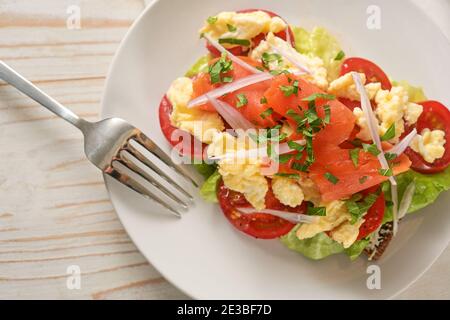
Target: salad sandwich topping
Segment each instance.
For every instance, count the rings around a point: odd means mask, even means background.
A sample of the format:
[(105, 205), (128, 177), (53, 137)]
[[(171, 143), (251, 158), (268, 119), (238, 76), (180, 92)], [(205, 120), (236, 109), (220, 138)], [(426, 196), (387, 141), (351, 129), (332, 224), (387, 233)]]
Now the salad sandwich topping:
[(287, 247), (313, 259), (320, 259), (343, 251), (353, 260), (365, 251), (371, 260), (379, 258), (397, 231), (399, 221), (407, 214), (432, 203), (441, 192), (450, 188), (450, 154), (448, 141), (450, 137), (450, 111), (439, 102), (426, 100), (422, 90), (403, 82), (392, 82), (380, 67), (366, 59), (354, 57), (347, 58), (336, 40), (323, 28), (316, 28), (311, 32), (289, 25), (275, 13), (263, 10), (245, 10), (234, 12), (223, 12), (207, 18), (200, 32), (209, 53), (197, 61), (185, 76), (174, 80), (162, 101), (159, 116), (163, 133), (176, 150), (200, 163), (195, 166), (208, 173), (200, 192), (206, 200), (218, 202), (228, 221), (239, 230), (251, 236), (262, 239), (280, 238)]

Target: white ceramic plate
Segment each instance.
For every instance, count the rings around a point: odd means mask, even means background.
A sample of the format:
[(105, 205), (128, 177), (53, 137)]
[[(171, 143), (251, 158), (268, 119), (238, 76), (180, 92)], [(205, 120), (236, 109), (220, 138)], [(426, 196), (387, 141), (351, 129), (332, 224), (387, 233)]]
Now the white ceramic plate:
[[(318, 262), (311, 261), (284, 247), (278, 241), (256, 240), (237, 232), (226, 220), (216, 205), (208, 204), (197, 198), (194, 207), (180, 220), (164, 214), (162, 209), (110, 180), (106, 179), (111, 198), (119, 216), (129, 234), (143, 254), (166, 278), (183, 291), (194, 298), (227, 298), (286, 299), (323, 298), (340, 299), (389, 298), (397, 294), (418, 278), (437, 258), (447, 246), (450, 234), (449, 195), (444, 195), (434, 204), (416, 215), (410, 216), (402, 222), (399, 234), (391, 244), (379, 264), (381, 268), (381, 290), (368, 290), (366, 286), (368, 262), (361, 258), (352, 264), (345, 255), (337, 255)], [(160, 131), (157, 110), (160, 100), (173, 79), (184, 74), (190, 65), (205, 51), (197, 33), (205, 18), (219, 11), (249, 8), (264, 8), (278, 13), (290, 23), (308, 27), (323, 26), (336, 35), (347, 55), (362, 56), (377, 62), (395, 79), (408, 79), (411, 83), (423, 85), (428, 96), (449, 105), (448, 74), (450, 67), (450, 45), (440, 31), (426, 15), (411, 3), (406, 1), (376, 1), (381, 10), (381, 30), (366, 29), (367, 9), (374, 1), (347, 0), (325, 1), (295, 0), (260, 1), (254, 0), (227, 1), (211, 0), (171, 0), (157, 2), (148, 8), (133, 26), (118, 51), (109, 75), (103, 101), (103, 117), (117, 116), (124, 118), (140, 128), (159, 144), (170, 150)]]

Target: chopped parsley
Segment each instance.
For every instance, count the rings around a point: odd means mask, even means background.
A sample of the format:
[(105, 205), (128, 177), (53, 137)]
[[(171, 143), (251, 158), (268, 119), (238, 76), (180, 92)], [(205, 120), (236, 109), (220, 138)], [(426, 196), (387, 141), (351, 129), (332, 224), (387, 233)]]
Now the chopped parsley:
[(305, 149), (305, 146), (298, 143), (294, 141), (288, 141), (287, 143), (290, 149), (295, 150), (301, 152)]
[(281, 154), (283, 155), (279, 155), (278, 161), (279, 163), (284, 164), (288, 162), (293, 156), (293, 154)]
[(279, 87), (280, 89), (283, 93), (285, 97), (290, 97), (292, 94), (297, 95), (299, 90), (298, 83), (298, 82), (299, 81), (295, 80), (292, 85), (280, 85)]
[(368, 177), (369, 176), (361, 176), (363, 177), (359, 178), (359, 183), (362, 184), (363, 184), (367, 181)]
[(396, 131), (395, 124), (396, 123), (393, 123), (384, 134), (385, 135), (381, 136), (381, 141), (387, 141), (393, 139), (395, 136)]
[(339, 179), (335, 176), (332, 174), (328, 172), (327, 171), (324, 175), (325, 178), (333, 184), (336, 185), (339, 181)]
[(263, 96), (260, 100), (260, 103), (263, 104), (267, 104), (267, 98)]
[(235, 32), (237, 29), (235, 26), (228, 24), (227, 25), (228, 31), (233, 32)]
[(331, 119), (331, 110), (329, 105), (327, 105), (323, 106), (323, 107), (325, 114), (324, 120), (323, 120), (325, 124), (329, 124)]
[(307, 164), (302, 164), (295, 162), (293, 162), (291, 166), (292, 169), (304, 172), (307, 172), (309, 167), (309, 165)]
[(274, 76), (277, 76), (281, 74), (289, 74), (291, 73), (287, 70), (270, 70), (269, 73)]
[(245, 94), (239, 93), (241, 94), (237, 94), (237, 100), (236, 107), (239, 108), (244, 106), (248, 104), (248, 100)]
[(345, 53), (341, 50), (341, 52), (340, 50), (334, 59), (335, 61), (339, 61), (343, 59), (345, 57)]
[(319, 99), (330, 100), (334, 100), (336, 97), (334, 95), (330, 94), (319, 93), (315, 93), (303, 99), (302, 100), (302, 101), (306, 101), (311, 102), (309, 101), (314, 101), (319, 98)]
[(246, 39), (245, 39), (227, 38), (221, 38), (218, 40), (219, 44), (226, 44), (237, 45), (246, 46), (250, 46), (250, 41)]
[(386, 160), (388, 160), (389, 161), (394, 159), (397, 158), (397, 154), (393, 153), (390, 153), (389, 152), (385, 153), (385, 155)]
[(227, 54), (223, 52), (220, 59), (218, 59), (215, 63), (210, 66), (209, 67), (208, 71), (210, 75), (211, 83), (212, 84), (214, 84), (224, 82), (231, 82), (233, 78), (229, 77), (222, 77), (221, 75), (226, 73), (233, 69), (232, 61), (231, 60), (227, 60)]
[(314, 207), (311, 205), (309, 205), (307, 209), (307, 213), (308, 215), (319, 216), (326, 216), (326, 207)]
[(389, 177), (393, 175), (393, 172), (391, 168), (385, 169), (382, 168), (378, 170), (381, 175)]
[(218, 18), (219, 17), (213, 16), (211, 16), (207, 18), (207, 22), (212, 25), (213, 24), (215, 24), (217, 22)]
[(364, 151), (370, 153), (375, 156), (378, 156), (381, 152), (377, 147), (375, 143), (373, 144), (368, 144), (362, 143), (362, 148), (363, 146)]
[(269, 108), (267, 109), (260, 114), (260, 116), (262, 119), (266, 119), (269, 116), (274, 112), (272, 108)]
[(346, 205), (349, 212), (352, 218), (350, 222), (351, 224), (355, 224), (366, 212), (370, 209), (377, 199), (379, 195), (378, 193), (372, 193), (364, 197), (360, 194), (356, 194), (352, 196), (352, 198), (346, 201)]
[(281, 64), (282, 60), (282, 58), (280, 54), (275, 53), (269, 54), (271, 53), (264, 52), (261, 59), (264, 67), (267, 69), (270, 69), (269, 66), (271, 62), (277, 62), (278, 65)]
[(358, 167), (359, 163), (359, 153), (360, 149), (356, 148), (354, 149), (350, 149), (349, 152), (350, 157), (355, 167)]
[(300, 177), (300, 175), (299, 174), (285, 173), (276, 173), (275, 176), (285, 177), (288, 178), (299, 179)]

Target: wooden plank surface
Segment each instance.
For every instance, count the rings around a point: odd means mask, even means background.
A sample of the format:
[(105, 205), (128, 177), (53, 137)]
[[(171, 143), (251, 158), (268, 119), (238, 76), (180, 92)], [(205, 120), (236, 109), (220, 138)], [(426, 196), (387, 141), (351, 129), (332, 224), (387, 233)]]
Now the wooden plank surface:
[[(140, 254), (123, 229), (109, 201), (101, 175), (83, 156), (82, 138), (79, 132), (32, 101), (5, 84), (0, 82), (0, 298), (129, 299), (185, 298), (186, 296), (166, 281)], [(144, 0), (107, 0), (73, 1), (49, 0), (27, 1), (0, 0), (0, 58), (38, 85), (45, 91), (83, 117), (93, 120), (99, 117), (101, 95), (108, 67), (120, 41), (133, 21), (144, 9)], [(401, 295), (402, 298), (450, 298), (448, 267), (450, 263), (450, 248), (431, 269), (414, 285)], [(66, 28), (67, 8), (74, 4), (79, 5), (81, 12), (81, 30), (70, 30)], [(66, 285), (68, 266), (81, 267), (81, 290), (69, 290)]]

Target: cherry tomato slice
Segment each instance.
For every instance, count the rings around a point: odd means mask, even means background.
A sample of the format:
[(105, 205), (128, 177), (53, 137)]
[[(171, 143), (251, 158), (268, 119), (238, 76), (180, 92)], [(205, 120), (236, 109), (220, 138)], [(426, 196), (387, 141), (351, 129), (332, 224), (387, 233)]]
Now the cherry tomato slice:
[[(385, 208), (385, 201), (384, 194), (385, 193), (381, 192), (377, 199), (371, 207), (367, 212), (368, 213), (364, 216), (365, 222), (361, 225), (357, 239), (358, 240), (362, 239), (366, 237), (371, 233), (378, 229), (382, 222), (384, 216)], [(361, 193), (365, 195), (375, 192), (379, 189), (379, 185), (371, 188)]]
[[(263, 239), (273, 239), (287, 234), (295, 225), (295, 224), (281, 218), (271, 215), (258, 213), (252, 214), (239, 214), (236, 209), (239, 207), (252, 207), (245, 198), (243, 194), (229, 190), (221, 180), (218, 190), (218, 197), (220, 206), (224, 214), (231, 224), (240, 231), (256, 238)], [(304, 201), (301, 205), (294, 208), (289, 207), (282, 204), (275, 197), (270, 188), (266, 196), (266, 208), (287, 211), (297, 213), (306, 213), (306, 204)]]
[(422, 173), (428, 174), (440, 172), (446, 169), (450, 163), (450, 112), (446, 106), (437, 101), (428, 100), (430, 101), (419, 102), (423, 107), (423, 112), (416, 123), (416, 127), (419, 134), (421, 133), (423, 129), (427, 128), (431, 130), (437, 129), (445, 131), (445, 140), (446, 140), (444, 156), (432, 163), (425, 161), (421, 155), (415, 152), (410, 148), (406, 148), (405, 152), (412, 162), (411, 168)]
[[(159, 110), (159, 119), (161, 130), (166, 139), (172, 146), (176, 147), (179, 153), (186, 156), (190, 156), (197, 159), (202, 159), (203, 152), (207, 145), (200, 142), (193, 136), (188, 133), (181, 130), (171, 125), (170, 116), (174, 107), (173, 106), (165, 94), (160, 103)], [(190, 143), (183, 143), (186, 139)], [(183, 146), (186, 144), (187, 148), (183, 148)], [(176, 130), (178, 130), (178, 135)]]
[(340, 75), (343, 75), (349, 72), (354, 71), (366, 74), (367, 83), (380, 82), (381, 86), (384, 90), (390, 90), (392, 87), (391, 83), (389, 79), (382, 69), (374, 63), (368, 60), (362, 58), (356, 57), (352, 57), (344, 60), (344, 61), (341, 67)]
[[(228, 49), (228, 51), (237, 56), (243, 56), (247, 54), (250, 49), (245, 47), (239, 46)], [(238, 10), (237, 13), (248, 13), (256, 11), (263, 11), (267, 13), (271, 17), (280, 17), (279, 15), (270, 11), (261, 9), (247, 9), (243, 10)], [(252, 40), (252, 48), (258, 46), (261, 41), (264, 40), (266, 35), (263, 33), (258, 34), (260, 35), (255, 36)], [(206, 42), (206, 47), (213, 57), (218, 57), (222, 54), (213, 46), (208, 42)], [(291, 28), (288, 26), (289, 38), (290, 36), (290, 41), (293, 47), (295, 47), (295, 42), (294, 35)], [(274, 34), (284, 40), (288, 39), (287, 38), (287, 34), (285, 30), (284, 30)]]

